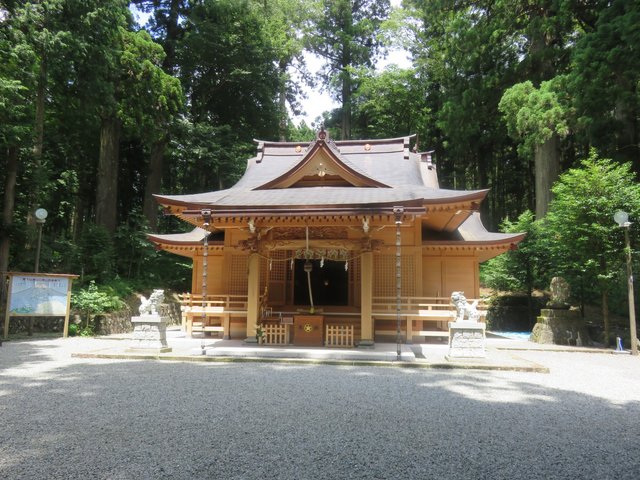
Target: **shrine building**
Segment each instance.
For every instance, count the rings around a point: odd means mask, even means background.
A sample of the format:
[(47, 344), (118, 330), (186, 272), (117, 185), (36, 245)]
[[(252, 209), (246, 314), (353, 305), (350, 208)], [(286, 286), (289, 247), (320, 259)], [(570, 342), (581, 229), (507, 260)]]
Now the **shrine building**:
[(479, 298), (479, 264), (515, 247), (524, 235), (487, 232), (480, 219), (479, 208), (488, 190), (458, 191), (439, 188), (437, 169), (429, 153), (410, 152), (410, 137), (389, 139), (332, 141), (322, 128), (312, 142), (281, 142), (257, 141), (257, 155), (248, 160), (244, 176), (230, 189), (187, 195), (155, 195), (166, 212), (196, 227), (189, 233), (148, 236), (160, 249), (193, 259), (192, 291), (183, 297), (183, 321), (188, 332), (217, 332), (227, 338), (276, 344), (331, 346), (364, 346), (384, 341), (420, 342), (429, 337), (447, 336), (447, 323), (454, 315), (448, 299), (453, 291), (463, 291), (468, 299)]

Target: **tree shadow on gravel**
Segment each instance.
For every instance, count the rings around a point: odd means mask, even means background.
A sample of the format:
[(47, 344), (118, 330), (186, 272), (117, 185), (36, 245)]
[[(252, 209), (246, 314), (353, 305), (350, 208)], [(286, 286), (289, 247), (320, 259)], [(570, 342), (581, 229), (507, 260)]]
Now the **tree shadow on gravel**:
[(486, 372), (458, 372), (366, 367), (306, 366), (266, 364), (201, 364), (140, 361), (78, 361), (46, 371), (44, 375), (19, 376), (15, 367), (1, 376), (0, 476), (4, 478), (93, 478), (116, 479), (147, 478), (301, 479), (384, 478), (634, 478), (639, 470), (638, 402), (619, 403), (594, 396), (545, 387), (543, 375), (508, 376)]

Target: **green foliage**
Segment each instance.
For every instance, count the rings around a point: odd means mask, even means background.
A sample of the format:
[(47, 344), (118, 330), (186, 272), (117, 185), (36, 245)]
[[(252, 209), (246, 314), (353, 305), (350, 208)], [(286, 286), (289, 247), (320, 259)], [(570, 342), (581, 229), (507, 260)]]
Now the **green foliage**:
[(371, 68), (381, 46), (380, 30), (383, 22), (389, 16), (390, 0), (360, 0), (355, 2), (348, 0), (317, 0), (311, 25), (306, 35), (306, 43), (309, 50), (323, 59), (324, 63), (319, 76), (334, 98), (341, 103), (341, 139), (351, 138), (352, 97), (357, 87), (355, 71), (362, 67)]
[(582, 141), (603, 151), (614, 158), (625, 161), (637, 161), (640, 148), (637, 141), (638, 121), (637, 112), (640, 107), (640, 98), (638, 84), (640, 77), (640, 64), (635, 46), (640, 44), (640, 6), (637, 1), (615, 0), (608, 3), (593, 16), (588, 29), (577, 41), (572, 56), (572, 69), (569, 84), (578, 116), (578, 134)]
[(68, 335), (71, 337), (73, 337), (77, 335), (80, 329), (78, 325), (74, 323), (70, 323), (68, 327)]
[(164, 72), (161, 67), (165, 54), (161, 46), (153, 41), (146, 31), (131, 32), (121, 29), (123, 48), (120, 63), (122, 74), (120, 89), (121, 93), (120, 115), (124, 120), (125, 126), (136, 132), (141, 136), (152, 141), (165, 136), (171, 118), (181, 110), (184, 101), (180, 81)]
[(84, 280), (103, 282), (113, 277), (115, 269), (115, 252), (113, 240), (109, 232), (104, 227), (93, 224), (85, 224), (79, 243), (80, 253), (80, 259)]
[[(560, 274), (574, 280), (574, 287), (581, 276), (588, 278), (587, 282), (592, 289), (600, 292), (609, 290), (612, 278), (622, 265), (624, 248), (622, 232), (617, 231), (612, 217), (617, 210), (626, 210), (632, 218), (640, 218), (640, 188), (630, 164), (618, 164), (608, 159), (601, 159), (594, 150), (589, 157), (581, 162), (581, 168), (570, 169), (562, 175), (553, 189), (555, 197), (550, 206), (549, 213), (542, 224), (541, 247), (548, 248), (556, 270)], [(634, 235), (638, 226), (634, 226)]]
[(173, 255), (155, 249), (154, 245), (145, 237), (148, 230), (146, 219), (141, 214), (133, 212), (129, 218), (127, 224), (121, 224), (114, 236), (115, 264), (117, 275), (105, 283), (121, 298), (131, 295), (135, 291), (147, 290), (161, 285), (166, 288), (181, 291), (189, 289), (191, 278), (191, 265), (182, 263)]
[(558, 77), (551, 81), (541, 82), (540, 88), (535, 88), (531, 81), (527, 81), (517, 84), (506, 90), (499, 104), (499, 109), (503, 115), (507, 124), (510, 135), (520, 142), (519, 151), (523, 158), (532, 155), (536, 147), (542, 144), (554, 134), (564, 137), (569, 133), (567, 107), (562, 105), (558, 91), (563, 85), (563, 77)]
[(279, 121), (279, 111), (275, 101), (280, 84), (276, 62), (277, 56), (271, 47), (263, 13), (247, 0), (227, 0), (215, 1), (207, 0), (193, 5), (185, 30), (184, 36), (177, 48), (177, 54), (181, 67), (180, 72), (184, 91), (190, 97), (189, 108), (194, 123), (205, 123), (217, 128), (224, 126), (234, 132), (245, 142), (251, 142), (253, 138), (270, 138), (276, 134)]
[(170, 182), (168, 186), (175, 193), (199, 192), (230, 187), (242, 176), (246, 165), (244, 161), (256, 152), (254, 144), (243, 138), (244, 134), (233, 129), (229, 125), (215, 126), (207, 122), (194, 122), (184, 119), (174, 125), (172, 138), (167, 156), (170, 161)]
[(421, 83), (416, 76), (416, 71), (412, 69), (403, 70), (393, 65), (377, 74), (369, 70), (358, 71), (358, 77), (359, 87), (354, 96), (354, 125), (353, 129), (357, 138), (390, 138), (409, 135), (418, 131), (423, 131), (432, 119), (429, 108), (420, 103), (415, 101), (415, 97), (421, 90)]
[(517, 249), (494, 258), (485, 263), (481, 267), (481, 280), (484, 285), (494, 289), (508, 291), (521, 291), (530, 294), (534, 288), (544, 288), (543, 279), (541, 272), (542, 261), (540, 257), (545, 253), (538, 248), (538, 244), (540, 236), (539, 223), (535, 222), (534, 214), (529, 209), (519, 216), (515, 223), (505, 219), (500, 230), (506, 233), (526, 233), (526, 237), (518, 245)]
[(96, 315), (106, 313), (124, 308), (124, 304), (117, 293), (112, 288), (103, 286), (99, 287), (92, 280), (86, 288), (74, 289), (71, 298), (71, 308), (81, 313), (85, 319), (85, 323), (79, 330), (80, 336), (93, 336), (95, 329), (92, 323)]
[(310, 142), (314, 140), (316, 136), (316, 131), (307, 125), (305, 121), (303, 120), (296, 126), (291, 123), (289, 125), (287, 137), (290, 141)]
[(86, 315), (93, 315), (106, 313), (117, 310), (124, 307), (124, 303), (120, 299), (114, 289), (108, 286), (97, 286), (95, 281), (91, 281), (87, 288), (81, 288), (72, 292), (71, 303), (72, 308)]
[(15, 145), (23, 142), (29, 130), (29, 126), (25, 123), (28, 119), (28, 114), (25, 107), (26, 100), (25, 95), (28, 89), (18, 80), (0, 77), (0, 144), (9, 145)]
[[(561, 275), (570, 283), (574, 297), (585, 303), (603, 303), (605, 322), (605, 332), (608, 331), (608, 305), (610, 296), (614, 310), (620, 310), (625, 300), (624, 240), (613, 219), (614, 212), (625, 209), (633, 219), (640, 218), (640, 188), (630, 164), (618, 164), (609, 159), (601, 159), (593, 150), (589, 157), (581, 162), (580, 168), (570, 169), (563, 174), (553, 188), (554, 196), (548, 214), (543, 220), (534, 221), (532, 212), (523, 213), (515, 223), (505, 222), (503, 229), (508, 232), (527, 231), (527, 236), (518, 249), (491, 260), (482, 266), (482, 280), (487, 286), (501, 290), (518, 291), (527, 290), (530, 296), (534, 288), (547, 288), (552, 277)], [(630, 233), (632, 239), (639, 237), (637, 222), (633, 222)]]

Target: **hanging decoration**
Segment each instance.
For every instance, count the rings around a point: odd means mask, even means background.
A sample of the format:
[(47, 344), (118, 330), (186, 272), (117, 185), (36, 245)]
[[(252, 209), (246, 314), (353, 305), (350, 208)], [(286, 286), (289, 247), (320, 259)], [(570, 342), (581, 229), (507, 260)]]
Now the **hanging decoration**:
[(207, 209), (203, 209), (201, 212), (203, 219), (203, 227), (206, 232), (203, 241), (202, 284), (201, 296), (202, 298), (202, 315), (201, 319), (202, 325), (202, 330), (201, 351), (202, 355), (206, 355), (205, 338), (205, 326), (207, 322), (207, 287), (208, 265), (208, 238), (210, 234), (209, 229), (211, 218), (211, 210)]
[(343, 249), (314, 249), (306, 248), (304, 249), (300, 249), (293, 251), (293, 258), (297, 259), (314, 260), (320, 260), (324, 266), (324, 260), (341, 261), (346, 261), (349, 257), (349, 250)]

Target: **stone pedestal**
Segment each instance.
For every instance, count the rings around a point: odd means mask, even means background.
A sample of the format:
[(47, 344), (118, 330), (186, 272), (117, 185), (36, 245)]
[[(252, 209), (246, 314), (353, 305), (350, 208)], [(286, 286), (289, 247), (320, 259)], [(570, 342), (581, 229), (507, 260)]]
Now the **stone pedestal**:
[(134, 330), (130, 346), (127, 350), (129, 351), (155, 353), (166, 353), (172, 350), (168, 345), (166, 339), (166, 327), (169, 317), (165, 317), (155, 314), (145, 314), (138, 316), (134, 316), (131, 320), (134, 325)]
[(537, 322), (534, 327), (531, 335), (530, 340), (537, 343), (563, 345), (573, 345), (580, 346), (590, 344), (590, 340), (585, 326), (580, 315), (579, 309), (558, 309), (548, 308), (541, 310), (541, 315), (537, 318)]
[(470, 321), (458, 321), (454, 322), (449, 322), (449, 352), (446, 358), (483, 358), (486, 356), (485, 349), (485, 324), (480, 322)]

